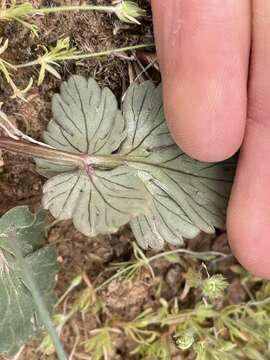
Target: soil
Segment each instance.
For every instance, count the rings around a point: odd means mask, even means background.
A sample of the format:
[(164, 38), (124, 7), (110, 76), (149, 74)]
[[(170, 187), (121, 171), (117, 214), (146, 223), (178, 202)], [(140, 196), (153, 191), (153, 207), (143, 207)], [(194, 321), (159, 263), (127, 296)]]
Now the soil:
[[(23, 63), (35, 59), (42, 50), (40, 45), (48, 47), (55, 45), (57, 38), (70, 36), (72, 45), (85, 52), (99, 51), (152, 41), (152, 27), (149, 0), (141, 0), (140, 5), (148, 11), (148, 15), (143, 21), (141, 26), (122, 24), (115, 17), (104, 14), (88, 13), (73, 13), (36, 17), (35, 22), (40, 28), (39, 37), (35, 37), (27, 30), (14, 23), (1, 23), (0, 38), (9, 38), (9, 46), (4, 58), (12, 63)], [(90, 284), (99, 284), (108, 276), (105, 271), (111, 263), (130, 260), (132, 256), (132, 245), (133, 237), (129, 227), (124, 227), (117, 234), (88, 238), (77, 232), (71, 223), (66, 221), (52, 225), (48, 231), (47, 242), (56, 246), (59, 255), (60, 271), (56, 291), (58, 295), (63, 294), (76, 274), (84, 271)], [(163, 281), (162, 297), (169, 300), (182, 294), (184, 282), (181, 265), (169, 263), (165, 259), (154, 262), (155, 278), (151, 278), (148, 272), (143, 272), (135, 281), (131, 287), (118, 280), (111, 282), (101, 293), (101, 297), (111, 317), (126, 321), (134, 318), (145, 309), (158, 306), (159, 298), (156, 291), (159, 284)], [(48, 74), (41, 86), (34, 85), (26, 97), (27, 102), (10, 98), (11, 92), (4, 79), (0, 76), (0, 102), (4, 103), (2, 110), (22, 129), (35, 139), (41, 139), (42, 133), (51, 117), (50, 103), (53, 94), (58, 91), (61, 81)], [(35, 172), (34, 164), (28, 159), (4, 153), (4, 169), (0, 176), (0, 216), (15, 205), (28, 205), (35, 210), (41, 206), (41, 196), (44, 179)], [(103, 86), (109, 86), (117, 96), (120, 104), (121, 97), (130, 80), (130, 76), (138, 64), (135, 60), (132, 65), (126, 58), (114, 55), (107, 57), (76, 62), (72, 61), (61, 64), (59, 70), (63, 81), (71, 74), (81, 74), (88, 77), (93, 77)], [(90, 335), (91, 331), (107, 321), (91, 315), (78, 314), (63, 328), (62, 339), (67, 353), (71, 353), (79, 335), (79, 341), (72, 359), (89, 359), (82, 344)], [(240, 286), (238, 278), (229, 270), (234, 261), (232, 257), (215, 264), (211, 270), (221, 272), (230, 279), (229, 300), (233, 303), (246, 300), (247, 294)], [(229, 251), (225, 234), (219, 234), (217, 239), (203, 234), (187, 244), (189, 248), (197, 251), (212, 250)], [(140, 359), (129, 354), (135, 345), (123, 335), (120, 339), (116, 335), (112, 353), (108, 359), (117, 360)], [(56, 359), (55, 355), (43, 356), (37, 349), (39, 342), (35, 340), (24, 348), (19, 358), (21, 360)], [(18, 70), (14, 79), (19, 88), (26, 86), (30, 77), (37, 80), (38, 68)], [(79, 4), (81, 1), (44, 1), (34, 0), (30, 2), (35, 6), (53, 6), (61, 4)], [(182, 300), (184, 305), (192, 307), (196, 300), (196, 293)], [(76, 297), (85, 285), (83, 285), (73, 292), (69, 303)], [(110, 1), (91, 1), (91, 4), (110, 4)], [(175, 360), (185, 358), (175, 350)], [(159, 79), (157, 71), (152, 75)], [(183, 263), (192, 261), (183, 258)]]

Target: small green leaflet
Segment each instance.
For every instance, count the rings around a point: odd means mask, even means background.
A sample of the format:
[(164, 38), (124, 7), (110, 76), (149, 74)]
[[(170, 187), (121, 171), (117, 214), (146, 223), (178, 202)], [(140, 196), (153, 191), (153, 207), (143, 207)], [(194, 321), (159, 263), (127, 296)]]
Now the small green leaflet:
[(58, 269), (55, 251), (49, 247), (40, 248), (42, 242), (44, 238), (44, 223), (46, 219), (46, 211), (42, 210), (35, 214), (32, 214), (27, 207), (16, 207), (11, 210), (1, 217), (0, 222), (0, 353), (11, 356), (18, 352), (21, 346), (25, 343), (38, 331), (41, 326), (32, 297), (27, 285), (23, 280), (23, 275), (13, 250), (12, 241), (16, 241), (16, 246), (19, 247), (32, 272), (41, 293), (49, 309), (51, 310), (55, 301), (54, 290), (56, 273)]
[(44, 135), (46, 143), (58, 149), (79, 154), (88, 154), (96, 157), (106, 155), (111, 161), (111, 168), (101, 168), (97, 166), (91, 173), (64, 164), (60, 166), (49, 161), (37, 160), (38, 171), (49, 179), (44, 187), (43, 205), (58, 219), (72, 219), (76, 228), (86, 235), (92, 236), (102, 233), (114, 232), (123, 224), (130, 222), (134, 234), (141, 247), (163, 248), (165, 241), (175, 245), (181, 245), (184, 238), (193, 238), (201, 231), (213, 233), (216, 227), (223, 229), (227, 204), (235, 169), (235, 159), (219, 163), (203, 163), (190, 158), (176, 146), (166, 125), (163, 108), (161, 84), (156, 87), (150, 80), (140, 85), (134, 84), (130, 86), (124, 98), (122, 115), (118, 109), (115, 97), (107, 88), (101, 90), (93, 79), (87, 80), (79, 76), (73, 76), (61, 86), (61, 93), (53, 98), (53, 119)]

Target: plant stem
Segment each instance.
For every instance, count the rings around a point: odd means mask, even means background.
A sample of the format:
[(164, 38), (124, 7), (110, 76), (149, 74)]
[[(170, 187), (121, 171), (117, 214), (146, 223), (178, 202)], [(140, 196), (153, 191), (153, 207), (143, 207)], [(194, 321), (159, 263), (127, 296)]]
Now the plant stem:
[(208, 260), (209, 257), (213, 257), (217, 256), (218, 257), (225, 258), (227, 255), (223, 253), (219, 252), (210, 251), (208, 252), (202, 252), (200, 253), (192, 251), (185, 249), (178, 249), (161, 253), (148, 258), (147, 257), (144, 263), (142, 259), (139, 263), (132, 264), (117, 272), (112, 276), (108, 279), (103, 282), (102, 284), (95, 288), (96, 293), (97, 292), (104, 288), (107, 285), (113, 280), (120, 277), (126, 273), (127, 272), (136, 267), (142, 266), (146, 265), (155, 260), (171, 255), (178, 253), (180, 253), (194, 257), (198, 259), (204, 260)]
[[(80, 60), (87, 59), (95, 57), (105, 56), (128, 51), (152, 47), (154, 47), (154, 43), (150, 43), (148, 44), (141, 44), (132, 46), (122, 47), (124, 48), (111, 49), (100, 52), (89, 53), (70, 56), (64, 57), (60, 60), (62, 61), (73, 60)], [(40, 65), (40, 61), (41, 60), (37, 59), (30, 62), (23, 64), (17, 65), (16, 67), (17, 69), (22, 68), (38, 65)]]
[(15, 237), (11, 234), (10, 238), (12, 243), (14, 252), (20, 265), (23, 276), (26, 283), (33, 298), (36, 307), (40, 317), (50, 336), (54, 344), (59, 360), (67, 360), (67, 357), (61, 342), (55, 329), (49, 313), (42, 297), (38, 288), (35, 280), (32, 274), (32, 270), (29, 266), (22, 253), (20, 248), (17, 244)]
[(50, 160), (56, 163), (67, 163), (79, 166), (84, 166), (83, 156), (75, 154), (66, 152), (53, 148), (49, 148), (46, 146), (31, 144), (21, 140), (15, 140), (8, 137), (0, 137), (0, 149), (19, 154), (25, 155), (31, 157), (35, 157), (47, 160)]
[(212, 251), (204, 252), (196, 252), (186, 249), (177, 249), (175, 250), (169, 251), (158, 254), (149, 258), (148, 261), (151, 262), (160, 258), (164, 257), (178, 253), (180, 253), (194, 257), (201, 260), (209, 260), (209, 257), (219, 257), (224, 258), (228, 256), (224, 253)]
[(96, 291), (94, 292), (99, 292), (101, 290), (108, 284), (115, 279), (119, 278), (120, 277), (127, 272), (133, 268), (134, 268), (135, 264), (133, 264), (129, 266), (115, 273), (115, 274), (105, 281), (100, 285), (94, 289)]
[(259, 301), (250, 301), (246, 303), (243, 303), (243, 306), (247, 306), (246, 305), (250, 306), (254, 306), (258, 307), (259, 306), (268, 305), (270, 302), (270, 297), (267, 297), (266, 299)]
[[(11, 139), (8, 137), (0, 137), (0, 149), (15, 153), (22, 154), (31, 157), (41, 158), (52, 162), (61, 164), (64, 163), (74, 165), (90, 174), (93, 169), (112, 169), (121, 165), (132, 164), (139, 164), (152, 165), (156, 164), (141, 159), (137, 157), (129, 157), (128, 154), (121, 155), (117, 154), (103, 155), (94, 155), (83, 153), (76, 154), (60, 150), (37, 144), (30, 144), (24, 141)], [(183, 251), (181, 248), (179, 252), (184, 252), (188, 254), (196, 256), (196, 253), (188, 250)], [(179, 173), (187, 174), (184, 171), (178, 170)], [(188, 175), (196, 177), (196, 174), (190, 174)], [(221, 255), (217, 253), (212, 253), (212, 255)], [(159, 164), (160, 169), (164, 167)]]
[(124, 52), (134, 50), (145, 48), (154, 47), (154, 45), (153, 43), (150, 43), (146, 44), (142, 44), (115, 49), (106, 50), (101, 52), (98, 52), (86, 54), (76, 55), (72, 57), (72, 60), (77, 60), (103, 56), (110, 55), (116, 53)]
[(35, 9), (35, 8), (29, 13), (30, 15), (41, 14), (45, 14), (61, 12), (82, 11), (97, 11), (101, 12), (114, 13), (115, 11), (115, 6), (110, 6), (90, 5), (75, 5), (71, 6), (64, 6), (45, 8)]
[(125, 163), (125, 159), (120, 156), (114, 155), (103, 156), (101, 155), (91, 155), (83, 153), (76, 154), (49, 147), (45, 145), (36, 144), (32, 144), (21, 140), (16, 140), (9, 137), (0, 137), (0, 149), (17, 154), (25, 155), (29, 157), (44, 159), (52, 162), (62, 164), (64, 163), (84, 170), (89, 173), (96, 168), (102, 168), (111, 169), (116, 167)]

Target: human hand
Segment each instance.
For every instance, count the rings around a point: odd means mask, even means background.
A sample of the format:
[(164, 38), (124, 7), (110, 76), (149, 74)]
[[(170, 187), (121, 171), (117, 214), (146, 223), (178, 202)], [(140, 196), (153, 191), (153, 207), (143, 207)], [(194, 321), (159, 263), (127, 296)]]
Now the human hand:
[(261, 277), (270, 278), (270, 0), (152, 0), (156, 41), (163, 80), (165, 108), (166, 116), (173, 136), (181, 148), (194, 158), (205, 161), (221, 161), (231, 156), (242, 146), (235, 180), (228, 210), (227, 223), (229, 240), (234, 253), (239, 260), (248, 270)]

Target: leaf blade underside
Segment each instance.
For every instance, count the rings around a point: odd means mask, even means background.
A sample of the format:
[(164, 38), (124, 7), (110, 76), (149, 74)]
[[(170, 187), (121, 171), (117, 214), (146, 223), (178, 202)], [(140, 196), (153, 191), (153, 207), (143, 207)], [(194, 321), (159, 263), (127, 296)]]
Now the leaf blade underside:
[[(43, 189), (43, 204), (45, 209), (49, 209), (54, 217), (61, 220), (72, 218), (75, 227), (85, 235), (90, 236), (115, 232), (121, 226), (128, 223), (130, 219), (145, 211), (151, 199), (143, 184), (134, 172), (126, 166), (110, 170), (95, 170), (90, 173), (69, 165), (59, 165), (52, 162), (37, 159), (38, 171), (49, 178)], [(95, 155), (110, 155), (117, 150), (126, 136), (126, 126), (122, 115), (118, 109), (116, 98), (108, 88), (101, 90), (97, 83), (92, 79), (87, 80), (80, 76), (72, 76), (68, 81), (63, 83), (61, 87), (61, 93), (54, 96), (52, 105), (53, 117), (44, 136), (45, 143), (67, 152)]]
[[(112, 170), (96, 169), (90, 174), (66, 165), (63, 167), (44, 160), (38, 160), (39, 171), (49, 177), (63, 171), (63, 174), (49, 180), (44, 189), (44, 205), (56, 218), (63, 219), (72, 218), (76, 228), (88, 236), (117, 231), (118, 227), (130, 221), (135, 236), (142, 248), (153, 247), (160, 250), (166, 242), (176, 245), (181, 245), (184, 238), (193, 238), (201, 231), (213, 233), (216, 227), (223, 228), (227, 203), (234, 174), (235, 160), (212, 164), (196, 161), (185, 154), (175, 145), (166, 124), (163, 108), (161, 83), (157, 88), (150, 80), (140, 85), (134, 84), (130, 86), (124, 98), (122, 114), (118, 111), (115, 96), (107, 89), (101, 90), (94, 80), (75, 76), (61, 86), (61, 95), (55, 95), (53, 102), (53, 119), (50, 123), (44, 137), (48, 144), (62, 150), (85, 154), (111, 156), (111, 159), (122, 157), (122, 164)], [(115, 184), (110, 188), (116, 172), (122, 188)], [(53, 187), (62, 183), (62, 194), (58, 195)], [(112, 195), (116, 196), (113, 204), (117, 210), (111, 208)]]
[[(123, 166), (109, 171), (96, 171), (91, 177), (81, 171), (63, 174), (54, 177), (44, 185), (44, 190), (43, 205), (47, 209), (59, 220), (73, 219), (74, 226), (87, 236), (93, 236), (100, 234), (112, 233), (118, 230), (119, 227), (127, 223), (130, 219), (131, 212), (134, 217), (145, 211), (146, 200), (148, 195), (142, 183), (137, 176), (131, 175), (127, 168)], [(57, 188), (60, 184), (62, 190), (59, 192)]]

